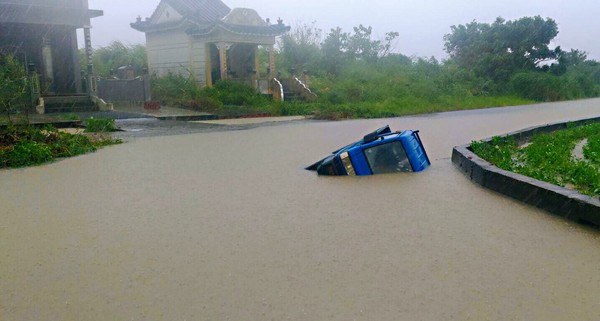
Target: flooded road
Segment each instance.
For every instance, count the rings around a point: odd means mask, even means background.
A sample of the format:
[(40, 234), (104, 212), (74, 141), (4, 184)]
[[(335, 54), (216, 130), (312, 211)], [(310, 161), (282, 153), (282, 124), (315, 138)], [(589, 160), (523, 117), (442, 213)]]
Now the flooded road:
[[(449, 161), (452, 147), (469, 141), (545, 123), (600, 115), (600, 99), (575, 102), (449, 113), (419, 117), (335, 122), (303, 122), (241, 130), (161, 137), (131, 138), (130, 142), (45, 166), (0, 172), (0, 320), (379, 320), (600, 320), (600, 232), (561, 219), (476, 186), (460, 174)], [(302, 169), (337, 148), (361, 137), (364, 133), (389, 123), (392, 129), (419, 129), (433, 166), (420, 174), (393, 174), (361, 178), (321, 177)]]

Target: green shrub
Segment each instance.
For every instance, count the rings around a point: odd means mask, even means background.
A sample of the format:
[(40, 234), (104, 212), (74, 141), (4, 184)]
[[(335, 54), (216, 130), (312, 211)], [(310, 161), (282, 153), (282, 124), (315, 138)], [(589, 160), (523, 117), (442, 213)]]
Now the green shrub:
[(576, 96), (569, 98), (574, 98), (597, 97), (600, 93), (600, 78), (597, 76), (600, 76), (600, 65), (594, 69), (589, 67), (585, 68), (583, 66), (580, 66), (569, 69), (563, 77), (569, 81), (571, 90), (575, 92)]
[(95, 151), (99, 147), (121, 143), (121, 140), (109, 139), (90, 140), (86, 135), (63, 133), (50, 126), (40, 129), (27, 126), (12, 126), (0, 130), (0, 168), (9, 167), (20, 167), (41, 164), (51, 161), (56, 158), (69, 157)]
[(537, 72), (530, 72), (528, 73), (520, 73), (514, 76), (511, 81), (511, 85), (515, 93), (525, 98), (537, 101), (555, 101), (560, 100), (562, 91), (561, 84), (559, 77), (549, 73)]
[(95, 118), (92, 117), (86, 120), (86, 127), (85, 132), (112, 132), (118, 130), (118, 129), (115, 123), (115, 120), (111, 119)]
[(252, 106), (256, 107), (265, 105), (269, 102), (267, 98), (259, 93), (253, 88), (245, 84), (227, 80), (216, 82), (212, 88), (205, 88), (204, 93), (208, 96), (217, 99), (225, 105), (244, 106)]
[(476, 142), (472, 142), (471, 147), (474, 153), (498, 167), (507, 170), (513, 170), (516, 165), (513, 161), (518, 157), (516, 156), (518, 149), (516, 143), (512, 137), (493, 137), (490, 143), (481, 141)]
[(19, 141), (14, 145), (12, 149), (5, 153), (4, 157), (6, 157), (5, 163), (11, 167), (20, 167), (43, 163), (49, 161), (53, 158), (52, 156), (51, 149), (47, 145), (32, 141)]
[(227, 80), (216, 82), (213, 87), (205, 87), (201, 88), (196, 82), (193, 76), (184, 77), (178, 74), (170, 74), (163, 77), (154, 77), (151, 82), (154, 97), (164, 104), (169, 105), (181, 106), (196, 110), (202, 110), (213, 111), (221, 109), (224, 105), (239, 106), (266, 107), (270, 102), (266, 96), (260, 94), (253, 88), (245, 84)]
[(65, 133), (57, 133), (58, 139), (54, 143), (50, 145), (54, 157), (56, 158), (77, 156), (83, 154), (95, 151), (97, 149), (95, 144), (91, 142), (87, 136), (83, 135), (77, 135)]
[(5, 114), (9, 124), (12, 124), (11, 114), (18, 111), (25, 111), (27, 115), (29, 110), (32, 106), (32, 79), (28, 76), (24, 67), (24, 63), (11, 55), (0, 55), (0, 112)]

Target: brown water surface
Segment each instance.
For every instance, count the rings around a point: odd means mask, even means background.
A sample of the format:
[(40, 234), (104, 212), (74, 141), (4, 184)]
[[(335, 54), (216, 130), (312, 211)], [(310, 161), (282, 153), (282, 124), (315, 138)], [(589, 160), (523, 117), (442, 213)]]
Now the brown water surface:
[[(600, 232), (561, 219), (476, 186), (460, 174), (449, 162), (452, 146), (534, 125), (600, 115), (600, 99), (574, 102), (389, 119), (334, 122), (308, 122), (235, 131), (133, 139), (128, 143), (41, 167), (0, 171), (0, 320), (466, 320), (600, 320)], [(337, 148), (388, 122), (393, 129), (419, 129), (433, 163), (431, 168), (420, 174), (395, 174), (358, 178), (323, 178), (302, 169)]]

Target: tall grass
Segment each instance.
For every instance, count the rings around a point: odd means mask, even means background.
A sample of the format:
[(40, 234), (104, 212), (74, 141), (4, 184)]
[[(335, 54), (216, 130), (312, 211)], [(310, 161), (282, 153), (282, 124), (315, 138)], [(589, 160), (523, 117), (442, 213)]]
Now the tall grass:
[(331, 119), (356, 118), (378, 118), (469, 109), (520, 105), (543, 101), (575, 99), (600, 95), (600, 77), (592, 72), (567, 72), (561, 76), (546, 72), (530, 72), (515, 75), (509, 84), (503, 85), (476, 77), (470, 72), (450, 63), (440, 63), (434, 59), (411, 59), (398, 55), (381, 58), (375, 62), (358, 60), (342, 65), (336, 76), (322, 72), (311, 76), (307, 85), (319, 96), (315, 102), (274, 102), (256, 92), (249, 86), (229, 81), (220, 81), (211, 88), (199, 88), (193, 78), (171, 75), (153, 80), (153, 94), (167, 104), (174, 104), (195, 109), (225, 114), (238, 113), (268, 113), (274, 115), (312, 115), (318, 118)]
[(318, 104), (312, 107), (317, 116), (331, 119), (340, 118), (377, 118), (479, 108), (528, 104), (534, 101), (509, 94), (493, 96), (486, 92), (480, 81), (469, 74), (450, 65), (443, 65), (434, 60), (420, 60), (400, 63), (383, 59), (375, 64), (358, 61), (346, 66), (338, 77), (324, 77), (313, 79), (310, 86), (319, 94)]

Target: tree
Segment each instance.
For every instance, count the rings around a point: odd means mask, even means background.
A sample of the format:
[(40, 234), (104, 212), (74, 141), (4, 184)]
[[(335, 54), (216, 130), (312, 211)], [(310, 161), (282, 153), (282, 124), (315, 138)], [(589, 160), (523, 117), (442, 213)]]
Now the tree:
[(565, 74), (568, 70), (582, 65), (586, 62), (587, 58), (587, 53), (576, 49), (571, 49), (571, 52), (562, 51), (558, 56), (556, 62), (549, 65), (544, 65), (543, 70), (552, 72), (555, 75), (560, 76)]
[(353, 33), (343, 32), (340, 27), (331, 30), (321, 45), (321, 49), (323, 57), (323, 67), (330, 74), (335, 75), (339, 74), (341, 67), (349, 62), (360, 60), (371, 63), (390, 54), (392, 50), (394, 40), (399, 36), (399, 32), (387, 32), (384, 41), (372, 39), (372, 27), (366, 27), (362, 25), (353, 28)]
[(558, 35), (558, 28), (556, 22), (549, 18), (544, 20), (539, 16), (527, 17), (512, 21), (506, 21), (500, 17), (492, 24), (472, 22), (465, 25), (451, 26), (451, 33), (444, 36), (445, 49), (453, 62), (457, 63), (460, 67), (472, 69), (477, 76), (493, 80), (497, 82), (505, 82), (513, 75), (518, 72), (536, 70), (542, 62), (556, 59), (561, 52), (560, 48), (550, 50), (549, 43)]
[(10, 125), (12, 122), (10, 115), (15, 109), (28, 108), (26, 102), (27, 90), (30, 84), (23, 64), (10, 54), (5, 56), (0, 56), (0, 108), (6, 115)]
[(281, 55), (283, 59), (283, 67), (290, 70), (301, 71), (315, 68), (320, 58), (320, 47), (322, 30), (316, 26), (316, 22), (312, 22), (311, 24), (301, 23), (297, 23), (290, 33), (283, 35), (280, 40)]
[(321, 45), (321, 49), (323, 57), (322, 62), (323, 68), (329, 75), (338, 75), (342, 67), (346, 62), (345, 52), (347, 45), (349, 35), (339, 27), (331, 30)]
[(353, 28), (354, 33), (348, 37), (347, 48), (347, 53), (349, 57), (353, 60), (359, 59), (357, 60), (373, 61), (377, 59), (380, 50), (382, 46), (380, 40), (371, 40), (372, 32), (372, 26), (366, 27), (361, 24), (359, 26)]
[(565, 65), (567, 67), (571, 67), (580, 65), (586, 62), (587, 60), (587, 54), (586, 52), (574, 49), (570, 49), (572, 50), (568, 52), (562, 52), (559, 57), (558, 60), (559, 64)]
[(366, 27), (361, 24), (357, 27), (353, 27), (353, 34), (346, 34), (346, 50), (347, 54), (351, 60), (364, 60), (369, 62), (373, 62), (382, 57), (389, 54), (392, 48), (393, 41), (399, 36), (399, 32), (387, 32), (384, 41), (378, 40), (374, 40), (372, 36), (372, 27), (370, 26)]
[(379, 57), (384, 57), (388, 56), (391, 52), (393, 48), (393, 43), (399, 35), (399, 33), (397, 32), (387, 32), (385, 36), (383, 45), (380, 48)]

